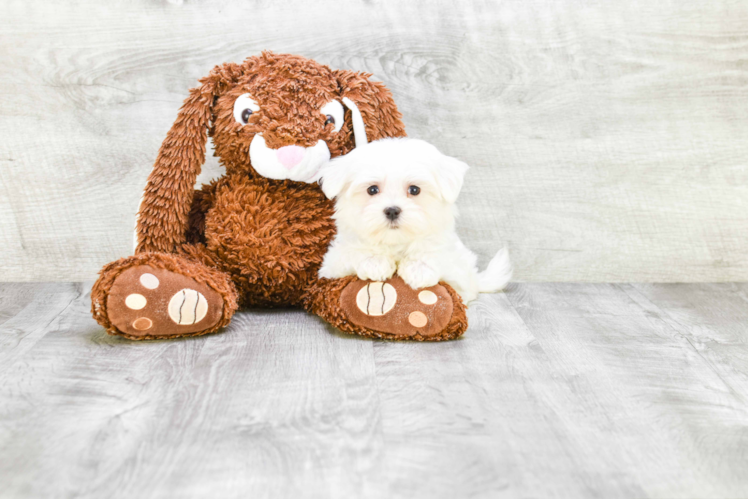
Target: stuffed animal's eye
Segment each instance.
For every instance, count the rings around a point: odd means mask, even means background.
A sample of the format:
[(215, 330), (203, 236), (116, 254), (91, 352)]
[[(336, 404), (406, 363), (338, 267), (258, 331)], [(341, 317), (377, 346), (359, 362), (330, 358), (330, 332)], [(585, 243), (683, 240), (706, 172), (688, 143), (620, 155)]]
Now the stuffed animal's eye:
[(373, 196), (379, 193), (380, 191), (378, 186), (374, 185), (367, 187), (367, 193), (372, 196)]
[(325, 127), (332, 123), (334, 132), (338, 132), (342, 127), (344, 120), (344, 109), (341, 103), (337, 101), (331, 101), (320, 109), (321, 114), (325, 116)]
[(412, 195), (413, 196), (417, 196), (420, 192), (421, 191), (420, 187), (414, 185), (410, 185), (408, 189), (408, 194)]
[(259, 107), (250, 94), (243, 94), (237, 98), (234, 104), (233, 114), (235, 119), (239, 124), (244, 125), (248, 123), (249, 119), (253, 113), (259, 111)]

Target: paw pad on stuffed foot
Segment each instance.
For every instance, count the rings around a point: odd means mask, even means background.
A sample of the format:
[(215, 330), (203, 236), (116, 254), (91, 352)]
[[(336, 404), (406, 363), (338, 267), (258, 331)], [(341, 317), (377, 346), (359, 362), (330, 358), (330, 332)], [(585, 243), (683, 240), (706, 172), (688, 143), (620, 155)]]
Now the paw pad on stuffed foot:
[(193, 325), (200, 322), (206, 315), (208, 311), (208, 304), (203, 294), (191, 289), (183, 289), (173, 295), (169, 302), (168, 310), (169, 316), (173, 322), (179, 325)]
[(452, 298), (443, 286), (437, 285), (420, 290), (413, 290), (397, 275), (385, 282), (361, 280), (351, 282), (343, 291), (340, 298), (341, 307), (352, 324), (390, 336), (401, 338), (426, 338), (437, 335), (443, 331), (451, 318), (453, 310)]
[(220, 320), (223, 313), (223, 300), (219, 293), (206, 285), (180, 274), (146, 265), (139, 265), (125, 270), (115, 280), (107, 298), (107, 305), (109, 320), (118, 330), (126, 334), (139, 337), (164, 337), (190, 334), (206, 330), (215, 325)]
[(366, 286), (362, 287), (356, 295), (356, 304), (360, 311), (369, 316), (380, 316), (389, 312), (395, 306), (397, 299), (397, 293), (395, 289), (391, 284), (382, 282), (369, 282)]

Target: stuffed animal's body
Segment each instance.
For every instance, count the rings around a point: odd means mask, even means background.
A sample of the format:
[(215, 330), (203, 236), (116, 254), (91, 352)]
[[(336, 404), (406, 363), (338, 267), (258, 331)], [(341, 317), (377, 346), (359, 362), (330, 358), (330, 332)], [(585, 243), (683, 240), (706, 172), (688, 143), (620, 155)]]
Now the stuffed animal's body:
[[(319, 169), (330, 158), (349, 153), (360, 140), (405, 136), (404, 126), (389, 91), (381, 84), (370, 81), (368, 75), (345, 70), (334, 70), (303, 57), (265, 53), (238, 64), (229, 63), (216, 67), (188, 97), (161, 148), (139, 210), (136, 254), (106, 265), (92, 291), (92, 311), (95, 319), (111, 333), (134, 339), (170, 338), (211, 333), (227, 325), (238, 306), (298, 306), (318, 315), (345, 332), (381, 338), (427, 340), (444, 340), (460, 336), (467, 327), (465, 308), (453, 289), (444, 283), (428, 288), (438, 300), (425, 302), (396, 276), (385, 282), (362, 281), (353, 276), (334, 280), (320, 279), (317, 273), (335, 230), (332, 204), (319, 188)], [(208, 133), (212, 137), (216, 153), (227, 173), (196, 192), (193, 186), (203, 164)]]

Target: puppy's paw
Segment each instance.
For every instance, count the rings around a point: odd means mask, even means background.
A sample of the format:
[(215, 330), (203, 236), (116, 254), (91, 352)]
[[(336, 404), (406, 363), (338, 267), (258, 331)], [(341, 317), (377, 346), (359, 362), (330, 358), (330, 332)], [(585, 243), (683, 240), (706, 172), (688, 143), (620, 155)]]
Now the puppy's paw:
[(398, 274), (403, 280), (408, 285), (415, 290), (416, 289), (430, 287), (436, 285), (439, 281), (440, 276), (435, 270), (423, 261), (413, 260), (401, 262), (397, 270)]
[(344, 277), (350, 274), (349, 270), (346, 266), (334, 263), (328, 262), (327, 258), (323, 263), (318, 272), (318, 276), (321, 278), (330, 279), (335, 279)]
[(392, 277), (396, 269), (396, 265), (394, 261), (383, 256), (371, 256), (361, 261), (356, 267), (356, 273), (359, 279), (377, 281), (383, 281)]

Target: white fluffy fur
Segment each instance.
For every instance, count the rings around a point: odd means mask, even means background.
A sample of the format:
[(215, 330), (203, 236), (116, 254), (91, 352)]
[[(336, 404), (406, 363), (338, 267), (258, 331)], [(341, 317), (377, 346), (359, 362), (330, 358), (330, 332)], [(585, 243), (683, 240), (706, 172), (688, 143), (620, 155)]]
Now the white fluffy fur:
[[(324, 278), (336, 278), (356, 274), (359, 278), (380, 281), (388, 279), (396, 272), (410, 286), (415, 289), (432, 286), (441, 281), (449, 283), (466, 303), (476, 298), (479, 292), (495, 292), (503, 289), (511, 278), (512, 272), (507, 250), (500, 250), (483, 273), (478, 272), (476, 255), (463, 245), (454, 230), (456, 212), (455, 203), (468, 167), (465, 163), (442, 154), (433, 146), (421, 140), (398, 138), (375, 141), (344, 156), (333, 159), (321, 169), (322, 188), (328, 198), (336, 198), (337, 233), (326, 254), (319, 275)], [(388, 206), (401, 208), (400, 217), (393, 223), (383, 213)], [(377, 186), (381, 192), (373, 196), (366, 193), (369, 186)], [(409, 186), (418, 186), (421, 191), (415, 196), (408, 193)]]

